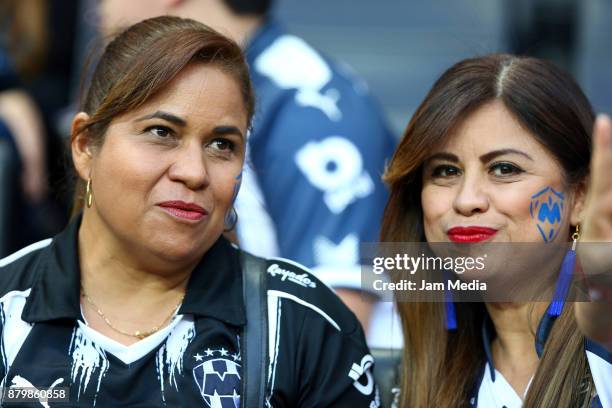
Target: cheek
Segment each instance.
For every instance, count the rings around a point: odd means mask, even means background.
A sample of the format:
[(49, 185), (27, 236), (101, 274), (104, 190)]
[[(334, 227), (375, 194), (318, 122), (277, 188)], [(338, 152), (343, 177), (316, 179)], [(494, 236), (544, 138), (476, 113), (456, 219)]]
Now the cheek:
[(550, 186), (528, 186), (518, 191), (514, 190), (505, 192), (500, 192), (494, 195), (494, 205), (497, 211), (506, 217), (508, 221), (507, 231), (513, 242), (550, 242), (556, 240), (566, 228), (567, 210), (566, 195), (555, 188)]
[(229, 166), (213, 166), (209, 171), (211, 181), (211, 185), (214, 193), (215, 207), (225, 212), (230, 209), (234, 202), (239, 191), (242, 179), (242, 166), (236, 163)]
[(154, 156), (147, 154), (146, 149), (136, 149), (128, 144), (117, 145), (104, 146), (92, 175), (94, 186), (94, 192), (100, 204), (107, 202), (115, 204), (119, 198), (124, 209), (141, 209), (165, 170), (165, 165), (158, 155)]
[(531, 222), (531, 218), (529, 214), (529, 205), (532, 193), (531, 191), (524, 190), (522, 189), (518, 191), (514, 189), (497, 189), (497, 191), (493, 191), (489, 196), (491, 205), (496, 212), (502, 214), (511, 219), (519, 223), (527, 223)]
[(421, 204), (423, 211), (423, 217), (425, 233), (428, 240), (434, 241), (435, 239), (440, 238), (444, 235), (444, 226), (443, 224), (444, 216), (452, 212), (452, 206), (454, 195), (453, 189), (430, 185), (424, 187), (421, 193)]

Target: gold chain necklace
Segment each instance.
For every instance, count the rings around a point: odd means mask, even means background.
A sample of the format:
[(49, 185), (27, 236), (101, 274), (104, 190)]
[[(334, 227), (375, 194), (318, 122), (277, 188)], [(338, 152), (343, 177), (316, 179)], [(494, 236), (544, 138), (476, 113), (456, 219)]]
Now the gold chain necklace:
[(95, 309), (97, 313), (111, 329), (120, 334), (132, 337), (135, 337), (141, 340), (157, 332), (166, 325), (168, 321), (172, 318), (178, 308), (182, 303), (185, 296), (183, 295), (180, 300), (172, 310), (170, 314), (158, 325), (149, 330), (142, 332), (138, 330), (133, 333), (126, 332), (115, 327), (103, 312), (87, 294), (82, 286), (81, 289), (82, 295), (87, 301)]

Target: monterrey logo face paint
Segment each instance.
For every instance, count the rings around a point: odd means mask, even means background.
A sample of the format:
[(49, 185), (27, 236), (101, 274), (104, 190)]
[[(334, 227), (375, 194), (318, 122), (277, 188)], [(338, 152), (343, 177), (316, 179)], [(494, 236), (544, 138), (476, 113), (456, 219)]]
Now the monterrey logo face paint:
[(235, 184), (233, 190), (232, 198), (231, 200), (232, 204), (234, 204), (240, 189), (242, 181), (242, 177), (243, 173), (242, 170), (235, 178)]
[(565, 197), (563, 193), (555, 191), (552, 187), (549, 186), (536, 193), (531, 197), (530, 210), (530, 215), (536, 222), (537, 228), (544, 242), (551, 242), (556, 238), (561, 226), (561, 215), (564, 209), (564, 205)]

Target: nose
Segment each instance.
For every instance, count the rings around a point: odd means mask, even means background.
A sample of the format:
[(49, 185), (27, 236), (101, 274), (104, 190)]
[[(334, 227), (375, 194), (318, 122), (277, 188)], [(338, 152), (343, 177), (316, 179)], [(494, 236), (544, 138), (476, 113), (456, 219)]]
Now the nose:
[(198, 190), (206, 187), (209, 183), (209, 176), (207, 168), (207, 163), (200, 143), (189, 143), (180, 147), (168, 172), (171, 180), (183, 183), (191, 190)]
[(470, 177), (467, 175), (463, 178), (453, 202), (453, 207), (456, 212), (464, 216), (468, 217), (472, 215), (486, 212), (489, 207), (489, 198), (484, 188), (484, 183), (476, 174)]

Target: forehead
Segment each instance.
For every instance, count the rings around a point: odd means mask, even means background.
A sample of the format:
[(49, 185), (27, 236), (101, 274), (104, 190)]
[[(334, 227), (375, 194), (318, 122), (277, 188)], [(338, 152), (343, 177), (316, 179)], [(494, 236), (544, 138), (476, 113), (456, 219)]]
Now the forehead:
[(216, 66), (208, 64), (194, 63), (182, 70), (169, 84), (154, 95), (141, 106), (125, 114), (123, 118), (128, 119), (147, 113), (153, 110), (162, 110), (183, 117), (187, 122), (202, 120), (229, 121), (236, 125), (246, 126), (246, 112), (240, 88), (236, 80)]
[(501, 101), (493, 101), (482, 106), (471, 113), (450, 132), (444, 144), (433, 151), (451, 151), (457, 153), (465, 153), (472, 152), (478, 154), (483, 154), (490, 151), (511, 148), (521, 150), (532, 156), (544, 155), (553, 158), (550, 154), (529, 131), (523, 128), (516, 118), (507, 110)]

